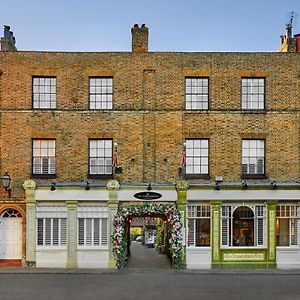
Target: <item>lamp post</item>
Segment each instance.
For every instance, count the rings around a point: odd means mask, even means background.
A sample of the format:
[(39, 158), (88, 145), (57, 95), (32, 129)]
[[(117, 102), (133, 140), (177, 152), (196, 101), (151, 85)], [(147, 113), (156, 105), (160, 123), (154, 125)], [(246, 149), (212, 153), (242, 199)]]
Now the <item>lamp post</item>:
[(9, 188), (11, 180), (11, 178), (9, 174), (8, 175), (8, 171), (7, 173), (6, 171), (4, 175), (2, 175), (1, 180), (2, 185), (5, 190), (8, 194), (9, 198), (11, 198), (11, 189)]

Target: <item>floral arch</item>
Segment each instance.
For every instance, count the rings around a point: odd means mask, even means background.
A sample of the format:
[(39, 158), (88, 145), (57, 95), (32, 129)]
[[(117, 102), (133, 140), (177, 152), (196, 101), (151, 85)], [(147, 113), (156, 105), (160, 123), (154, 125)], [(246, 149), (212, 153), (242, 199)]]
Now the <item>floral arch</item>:
[(140, 217), (140, 216), (151, 215), (155, 214), (165, 216), (169, 220), (170, 224), (169, 229), (168, 229), (170, 237), (169, 241), (170, 245), (170, 250), (172, 259), (172, 263), (175, 268), (182, 268), (183, 251), (182, 242), (182, 225), (180, 222), (180, 216), (178, 211), (174, 205), (170, 204), (161, 204), (145, 202), (144, 204), (138, 205), (131, 205), (124, 207), (120, 207), (114, 219), (114, 231), (112, 236), (113, 250), (114, 255), (116, 259), (116, 264), (118, 268), (122, 268), (126, 265), (128, 258), (126, 248), (127, 250), (127, 242), (125, 232), (126, 223), (131, 216)]

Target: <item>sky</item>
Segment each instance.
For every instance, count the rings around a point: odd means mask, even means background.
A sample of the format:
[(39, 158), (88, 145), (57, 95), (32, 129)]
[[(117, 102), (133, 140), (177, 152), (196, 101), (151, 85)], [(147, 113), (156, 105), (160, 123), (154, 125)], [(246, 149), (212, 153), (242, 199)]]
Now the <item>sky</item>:
[(145, 24), (149, 29), (149, 51), (167, 51), (178, 52), (182, 51), (197, 52), (225, 52), (262, 52), (277, 51), (280, 45), (280, 35), (285, 34), (285, 27), (288, 20), (288, 15), (291, 11), (298, 13), (292, 34), (300, 33), (300, 0), (253, 0), (249, 1), (241, 0), (153, 0), (56, 0), (2, 0), (0, 6), (0, 36), (3, 36), (3, 25), (9, 25), (16, 38), (18, 50), (29, 51), (96, 51), (131, 51), (131, 27), (135, 24)]

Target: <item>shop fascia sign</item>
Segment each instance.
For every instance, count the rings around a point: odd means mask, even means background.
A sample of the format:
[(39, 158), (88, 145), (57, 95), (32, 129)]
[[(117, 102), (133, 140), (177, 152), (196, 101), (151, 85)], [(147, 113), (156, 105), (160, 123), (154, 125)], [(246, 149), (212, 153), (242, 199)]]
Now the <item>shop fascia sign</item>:
[(147, 191), (145, 192), (139, 192), (135, 194), (134, 195), (135, 198), (142, 200), (154, 200), (159, 199), (163, 196), (161, 194), (156, 192)]

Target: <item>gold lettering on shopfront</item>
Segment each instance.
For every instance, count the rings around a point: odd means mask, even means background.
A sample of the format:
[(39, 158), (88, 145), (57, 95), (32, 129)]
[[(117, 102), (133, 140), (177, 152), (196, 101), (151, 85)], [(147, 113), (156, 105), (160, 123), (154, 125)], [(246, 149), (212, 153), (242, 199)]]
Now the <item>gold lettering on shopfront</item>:
[(224, 253), (223, 258), (226, 261), (238, 261), (242, 260), (249, 261), (259, 261), (264, 260), (264, 253)]

